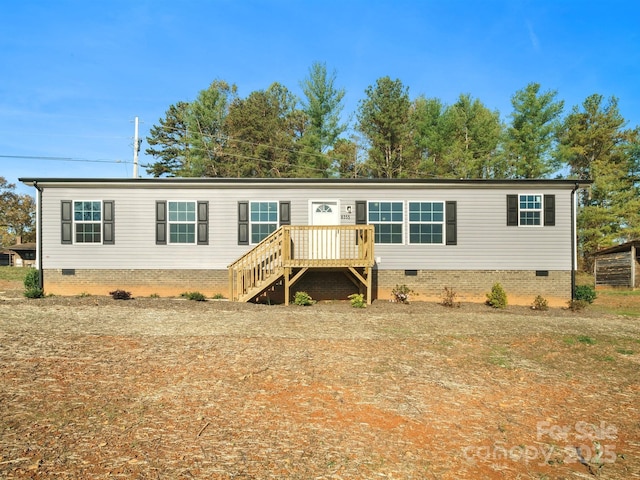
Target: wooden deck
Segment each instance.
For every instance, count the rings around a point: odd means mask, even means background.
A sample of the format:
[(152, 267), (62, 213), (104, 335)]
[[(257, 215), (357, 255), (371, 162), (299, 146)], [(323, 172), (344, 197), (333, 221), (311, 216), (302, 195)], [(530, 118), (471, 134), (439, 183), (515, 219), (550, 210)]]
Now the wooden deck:
[(285, 304), (289, 305), (291, 288), (309, 269), (344, 269), (366, 294), (367, 304), (371, 304), (371, 271), (374, 264), (373, 250), (374, 238), (373, 226), (366, 225), (316, 226), (294, 226), (289, 225), (281, 227), (229, 266), (229, 288), (231, 301), (250, 301), (280, 280), (284, 280)]

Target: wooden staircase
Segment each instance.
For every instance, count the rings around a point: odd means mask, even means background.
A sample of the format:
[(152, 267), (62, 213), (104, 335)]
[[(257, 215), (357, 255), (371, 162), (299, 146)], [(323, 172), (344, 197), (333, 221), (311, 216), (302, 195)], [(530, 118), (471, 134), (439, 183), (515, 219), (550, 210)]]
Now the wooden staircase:
[(279, 281), (284, 280), (285, 296), (285, 304), (289, 305), (290, 287), (310, 269), (344, 269), (361, 290), (366, 289), (367, 303), (371, 304), (371, 273), (374, 262), (373, 251), (374, 227), (369, 225), (316, 226), (298, 226), (284, 225), (275, 231), (228, 267), (230, 300), (244, 302), (255, 298)]

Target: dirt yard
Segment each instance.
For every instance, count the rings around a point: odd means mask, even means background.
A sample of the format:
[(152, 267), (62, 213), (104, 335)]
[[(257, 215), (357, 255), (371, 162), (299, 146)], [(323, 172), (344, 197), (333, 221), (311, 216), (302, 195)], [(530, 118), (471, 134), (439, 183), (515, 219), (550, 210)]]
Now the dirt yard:
[(19, 291), (0, 287), (0, 478), (271, 479), (574, 479), (579, 478), (640, 479), (640, 319), (586, 313), (576, 314), (559, 308), (540, 313), (521, 306), (495, 311), (486, 306), (466, 304), (457, 309), (421, 302), (405, 305), (378, 302), (366, 309), (352, 309), (348, 303), (325, 303), (305, 308), (146, 298), (119, 302), (108, 297), (23, 299)]

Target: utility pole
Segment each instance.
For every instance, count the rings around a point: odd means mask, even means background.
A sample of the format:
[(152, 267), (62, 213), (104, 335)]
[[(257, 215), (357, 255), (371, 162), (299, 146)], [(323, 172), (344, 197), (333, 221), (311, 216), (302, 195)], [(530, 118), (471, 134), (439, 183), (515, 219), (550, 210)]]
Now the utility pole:
[(133, 156), (133, 178), (138, 178), (138, 154), (140, 149), (139, 132), (139, 119), (136, 115), (134, 123), (134, 131)]

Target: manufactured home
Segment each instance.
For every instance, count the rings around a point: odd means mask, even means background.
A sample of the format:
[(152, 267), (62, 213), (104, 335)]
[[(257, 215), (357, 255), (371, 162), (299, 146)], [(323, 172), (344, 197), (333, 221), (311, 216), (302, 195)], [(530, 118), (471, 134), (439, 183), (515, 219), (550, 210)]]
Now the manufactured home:
[(344, 299), (353, 293), (363, 293), (369, 302), (375, 299), (388, 300), (394, 287), (406, 285), (416, 293), (415, 300), (440, 300), (445, 286), (454, 290), (462, 301), (484, 301), (493, 284), (501, 282), (512, 304), (530, 304), (538, 294), (553, 304), (564, 304), (572, 297), (576, 264), (576, 191), (589, 183), (570, 180), (278, 179), (170, 178), (121, 179), (21, 178), (22, 182), (35, 188), (37, 200), (37, 261), (44, 291), (55, 295), (104, 294), (116, 289), (126, 289), (136, 296), (173, 296), (188, 291), (198, 291), (208, 296), (219, 294), (233, 300), (287, 302), (296, 291), (305, 291), (316, 299)]

